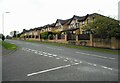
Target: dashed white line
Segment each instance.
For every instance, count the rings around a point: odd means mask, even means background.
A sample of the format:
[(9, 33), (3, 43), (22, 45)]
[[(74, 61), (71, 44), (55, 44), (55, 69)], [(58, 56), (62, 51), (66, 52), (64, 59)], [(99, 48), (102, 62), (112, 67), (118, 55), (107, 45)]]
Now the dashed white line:
[(63, 60), (66, 62), (68, 60)]
[(31, 76), (43, 73), (48, 72), (55, 70), (61, 69), (64, 68), (72, 66), (70, 65), (64, 65), (66, 66), (62, 66), (54, 68), (41, 71), (29, 74), (27, 74), (27, 76)]
[(108, 58), (111, 59), (116, 59), (114, 58)]
[(54, 55), (54, 54), (52, 55), (56, 57), (58, 55)]
[(49, 55), (45, 55), (43, 56), (47, 56)]
[(51, 57), (53, 56), (49, 56), (47, 57)]
[(97, 57), (110, 59), (116, 59), (114, 58), (106, 57), (93, 54), (89, 54), (81, 52), (75, 52), (77, 53), (85, 55), (88, 55)]
[(74, 63), (76, 65), (80, 63)]
[(74, 60), (76, 62), (79, 60)]
[(61, 58), (57, 58), (55, 59), (59, 59)]
[(81, 63), (82, 63), (82, 61), (78, 62)]
[(90, 65), (94, 65), (92, 63), (88, 63)]
[(98, 66), (95, 64), (93, 64), (93, 66)]
[(48, 53), (48, 55), (53, 55), (49, 53)]

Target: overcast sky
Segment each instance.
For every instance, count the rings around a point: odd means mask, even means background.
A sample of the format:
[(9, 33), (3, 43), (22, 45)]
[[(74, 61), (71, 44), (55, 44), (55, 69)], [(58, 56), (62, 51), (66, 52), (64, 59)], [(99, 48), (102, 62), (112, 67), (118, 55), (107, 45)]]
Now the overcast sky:
[(118, 17), (118, 3), (120, 0), (0, 0), (0, 20), (1, 18), (0, 25), (0, 33), (2, 33), (2, 13), (5, 12), (9, 11), (11, 13), (4, 13), (4, 31), (5, 35), (9, 35), (10, 31), (17, 30), (15, 31), (20, 31), (20, 32), (24, 29), (28, 29), (37, 27), (42, 26), (48, 24), (54, 23), (56, 20), (57, 19), (66, 19), (70, 18), (74, 15), (83, 16), (87, 14), (96, 13), (94, 12), (102, 14), (106, 16), (110, 16), (117, 19)]

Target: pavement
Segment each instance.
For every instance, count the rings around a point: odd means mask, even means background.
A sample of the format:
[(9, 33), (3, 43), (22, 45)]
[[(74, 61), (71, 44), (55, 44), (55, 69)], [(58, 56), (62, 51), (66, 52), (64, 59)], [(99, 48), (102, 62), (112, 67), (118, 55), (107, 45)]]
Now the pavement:
[[(16, 40), (5, 40), (11, 43), (16, 44), (18, 47), (18, 49), (2, 57), (2, 65), (3, 69), (2, 72), (3, 72), (2, 76), (2, 80), (5, 81), (118, 81), (118, 55), (109, 54), (96, 52), (92, 51), (85, 51), (77, 49), (62, 47), (49, 45), (43, 44), (32, 43)], [(6, 53), (6, 51), (3, 52)]]

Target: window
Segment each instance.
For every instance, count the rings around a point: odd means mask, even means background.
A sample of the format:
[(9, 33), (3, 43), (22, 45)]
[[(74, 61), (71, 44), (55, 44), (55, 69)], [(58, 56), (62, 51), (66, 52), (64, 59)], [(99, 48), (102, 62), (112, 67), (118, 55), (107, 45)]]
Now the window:
[(87, 19), (87, 24), (90, 23), (90, 19)]
[(74, 30), (73, 33), (76, 33)]
[(82, 31), (82, 34), (85, 34), (85, 31)]
[(83, 25), (86, 23), (83, 21), (82, 24)]
[(76, 28), (79, 28), (79, 23), (76, 23)]
[(74, 28), (73, 23), (72, 25), (71, 23), (70, 28)]

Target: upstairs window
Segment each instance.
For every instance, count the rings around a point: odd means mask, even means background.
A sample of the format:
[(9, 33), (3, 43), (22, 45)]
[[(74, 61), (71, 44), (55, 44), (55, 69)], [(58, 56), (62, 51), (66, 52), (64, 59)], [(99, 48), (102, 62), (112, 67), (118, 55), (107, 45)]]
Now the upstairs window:
[(87, 19), (87, 24), (90, 23), (90, 19)]
[(83, 25), (86, 23), (83, 21), (82, 24)]
[(76, 28), (79, 28), (79, 23), (76, 23)]
[(70, 28), (74, 28), (74, 25), (72, 24), (71, 23)]

